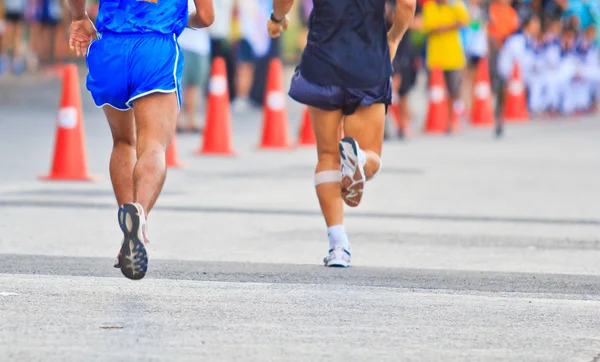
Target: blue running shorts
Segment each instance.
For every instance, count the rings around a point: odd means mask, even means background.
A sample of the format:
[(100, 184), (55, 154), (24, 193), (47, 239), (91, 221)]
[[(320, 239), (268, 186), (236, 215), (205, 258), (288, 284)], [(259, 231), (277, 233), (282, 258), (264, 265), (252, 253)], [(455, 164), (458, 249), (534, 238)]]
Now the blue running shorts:
[(99, 38), (90, 44), (87, 55), (88, 74), (87, 79), (87, 88), (90, 92), (97, 107), (108, 105), (119, 110), (126, 110), (132, 107), (132, 103), (136, 99), (155, 92), (166, 93), (176, 92), (178, 100), (178, 106), (181, 107), (181, 83), (184, 61), (184, 57), (174, 34), (146, 33), (121, 33), (103, 32)]
[(305, 79), (297, 67), (291, 83), (289, 94), (291, 98), (302, 104), (310, 106), (327, 111), (332, 111), (341, 109), (346, 116), (351, 115), (361, 106), (370, 106), (374, 104), (381, 103), (385, 104), (387, 113), (387, 107), (392, 103), (392, 86), (391, 79), (382, 85), (366, 89), (360, 89), (344, 88), (336, 86), (326, 86), (314, 84)]

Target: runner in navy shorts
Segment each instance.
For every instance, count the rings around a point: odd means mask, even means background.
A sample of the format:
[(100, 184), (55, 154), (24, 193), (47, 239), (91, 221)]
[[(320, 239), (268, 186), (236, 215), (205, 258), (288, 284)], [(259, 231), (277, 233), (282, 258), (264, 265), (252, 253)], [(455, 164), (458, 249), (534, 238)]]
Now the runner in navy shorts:
[[(393, 71), (390, 54), (395, 54), (399, 43), (415, 15), (416, 0), (397, 0), (393, 26), (388, 32), (385, 15), (387, 0), (313, 0), (313, 8), (308, 22), (309, 30), (307, 45), (291, 82), (290, 97), (308, 107), (317, 142), (318, 162), (315, 173), (315, 186), (325, 221), (328, 227), (329, 252), (323, 263), (329, 267), (348, 267), (351, 259), (350, 244), (343, 223), (343, 202), (352, 207), (358, 206), (362, 198), (365, 183), (376, 175), (381, 168), (381, 155), (387, 106), (391, 104), (392, 94), (391, 78)], [(273, 12), (268, 23), (268, 30), (271, 37), (276, 38), (287, 28), (287, 14), (295, 2), (288, 0), (273, 0)], [(339, 131), (341, 126), (346, 137), (340, 140)]]

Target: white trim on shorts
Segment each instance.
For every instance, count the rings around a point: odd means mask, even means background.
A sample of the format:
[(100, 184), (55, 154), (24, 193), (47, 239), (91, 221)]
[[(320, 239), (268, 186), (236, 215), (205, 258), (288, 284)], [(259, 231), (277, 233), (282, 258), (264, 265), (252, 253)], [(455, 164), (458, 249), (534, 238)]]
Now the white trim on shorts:
[(105, 103), (101, 105), (94, 104), (98, 108), (103, 108), (105, 106), (110, 106), (110, 107), (119, 111), (127, 111), (131, 109), (131, 107), (129, 107), (125, 109), (121, 109), (116, 107), (109, 103)]

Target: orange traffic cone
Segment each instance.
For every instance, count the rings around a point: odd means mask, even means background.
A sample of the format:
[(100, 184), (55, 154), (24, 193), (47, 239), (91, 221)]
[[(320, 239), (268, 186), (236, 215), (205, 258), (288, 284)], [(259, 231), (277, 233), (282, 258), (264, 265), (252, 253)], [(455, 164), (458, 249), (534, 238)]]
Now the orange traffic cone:
[(429, 133), (443, 133), (447, 131), (448, 117), (448, 100), (446, 94), (446, 88), (443, 73), (440, 69), (432, 69), (430, 74), (429, 97), (429, 103), (427, 117), (424, 132)]
[(54, 156), (50, 174), (39, 178), (45, 180), (84, 181), (90, 181), (97, 178), (88, 174), (84, 139), (83, 118), (81, 103), (81, 99), (77, 67), (73, 64), (68, 64), (63, 69), (63, 84), (59, 110), (57, 120), (57, 131), (56, 135)]
[(297, 142), (298, 146), (312, 146), (316, 145), (316, 139), (313, 127), (311, 122), (310, 115), (307, 108), (306, 108), (303, 115), (303, 120), (301, 125), (298, 143)]
[(284, 149), (290, 147), (288, 136), (287, 116), (285, 108), (285, 98), (283, 90), (283, 70), (281, 61), (276, 58), (270, 61), (268, 76), (267, 87), (264, 108), (263, 128), (261, 142), (258, 148), (267, 149)]
[(473, 92), (472, 108), (471, 113), (471, 124), (475, 126), (492, 126), (495, 122), (492, 104), (492, 94), (490, 82), (489, 63), (488, 58), (482, 58), (478, 65)]
[(218, 57), (213, 60), (209, 90), (208, 104), (207, 104), (205, 128), (203, 134), (203, 138), (202, 147), (195, 153), (200, 154), (235, 155), (232, 145), (231, 134), (231, 122), (230, 115), (229, 94), (225, 59)]
[(170, 144), (169, 145), (167, 149), (166, 156), (166, 161), (167, 167), (172, 168), (182, 168), (185, 166), (178, 160), (177, 149), (177, 145), (176, 134), (174, 134)]
[(529, 120), (527, 105), (526, 88), (522, 78), (520, 68), (517, 62), (515, 61), (511, 77), (506, 87), (506, 91), (504, 111), (504, 119), (508, 122), (523, 122)]

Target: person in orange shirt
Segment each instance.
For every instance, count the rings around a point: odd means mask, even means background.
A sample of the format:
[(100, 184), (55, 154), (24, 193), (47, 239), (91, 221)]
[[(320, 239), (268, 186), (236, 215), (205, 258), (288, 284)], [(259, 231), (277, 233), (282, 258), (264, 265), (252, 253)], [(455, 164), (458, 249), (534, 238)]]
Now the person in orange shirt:
[[(504, 103), (504, 90), (505, 86), (503, 78), (499, 75), (497, 66), (498, 54), (508, 36), (517, 31), (519, 27), (519, 18), (517, 12), (511, 5), (511, 0), (494, 0), (489, 9), (488, 35), (489, 39), (489, 63), (492, 85), (494, 91), (497, 96), (496, 109), (496, 122), (501, 122), (501, 108)], [(503, 126), (498, 123), (496, 129), (497, 136), (501, 136)]]
[(519, 20), (517, 12), (511, 5), (511, 0), (494, 0), (489, 9), (489, 14), (488, 33), (492, 47), (498, 50), (501, 48), (504, 41), (507, 37), (518, 29), (519, 25)]

